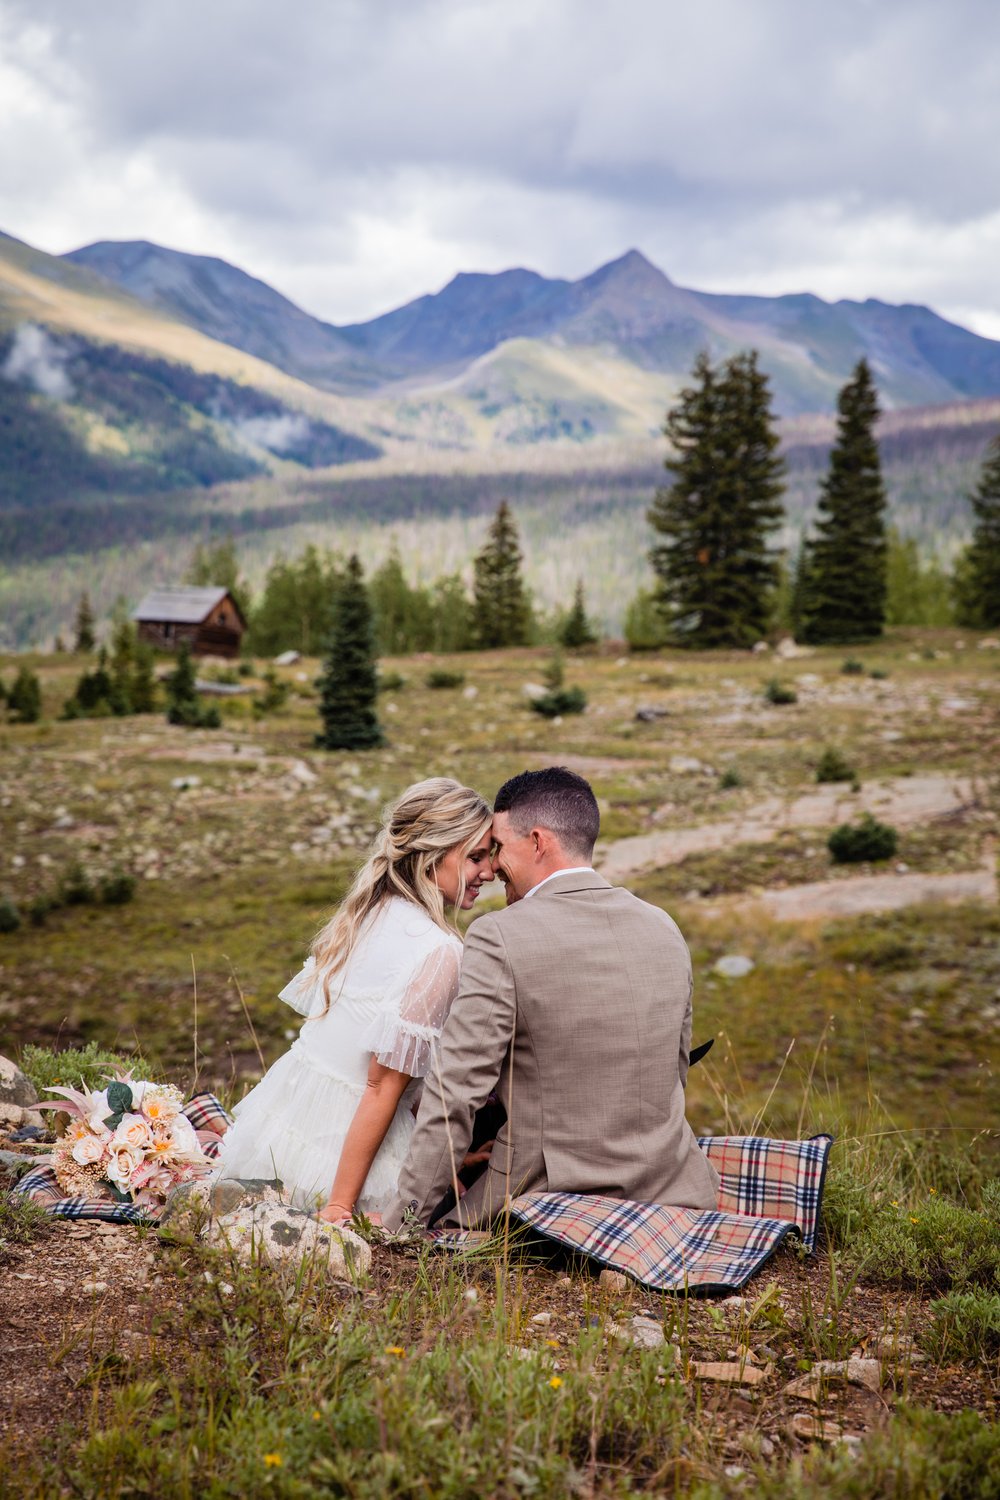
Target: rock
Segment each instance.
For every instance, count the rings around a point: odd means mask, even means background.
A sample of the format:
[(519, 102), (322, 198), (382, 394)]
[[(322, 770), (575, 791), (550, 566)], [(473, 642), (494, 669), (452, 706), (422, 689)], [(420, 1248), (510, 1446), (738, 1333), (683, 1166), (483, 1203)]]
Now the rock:
[(108, 1291), (108, 1283), (104, 1281), (95, 1280), (82, 1283), (81, 1287), (81, 1291), (85, 1293), (98, 1294)]
[(202, 784), (202, 779), (195, 775), (174, 777), (170, 784), (172, 789), (177, 790), (186, 790), (198, 787)]
[(749, 1363), (691, 1361), (689, 1368), (691, 1378), (747, 1386), (753, 1386), (761, 1383), (767, 1379), (770, 1373), (770, 1368), (756, 1366)]
[(792, 638), (787, 637), (779, 641), (775, 649), (777, 656), (784, 660), (788, 660), (813, 656), (814, 652), (811, 648), (799, 646)]
[(28, 1077), (8, 1058), (0, 1055), (0, 1103), (7, 1103), (29, 1108), (37, 1102), (37, 1091)]
[(598, 1279), (598, 1285), (606, 1291), (623, 1292), (629, 1287), (629, 1279), (623, 1273), (610, 1269), (605, 1269), (600, 1272)]
[(649, 705), (644, 705), (636, 709), (634, 718), (639, 722), (650, 723), (669, 716), (669, 711), (665, 708)]
[(351, 1230), (322, 1223), (303, 1210), (296, 1210), (285, 1204), (247, 1202), (233, 1211), (211, 1219), (203, 1237), (208, 1245), (232, 1251), (244, 1262), (265, 1261), (276, 1269), (295, 1269), (307, 1262), (321, 1269), (333, 1279), (354, 1282), (370, 1269), (371, 1253), (369, 1245)]
[(628, 1331), (628, 1337), (633, 1344), (640, 1348), (653, 1349), (661, 1348), (666, 1342), (663, 1328), (657, 1320), (644, 1316), (636, 1316), (631, 1319)]
[(287, 650), (274, 658), (274, 665), (280, 667), (287, 667), (293, 665), (300, 660), (300, 653), (295, 650)]
[(670, 758), (668, 769), (674, 774), (688, 774), (701, 772), (709, 769), (698, 758), (680, 755), (675, 755)]
[(846, 1434), (844, 1427), (835, 1421), (808, 1413), (796, 1413), (789, 1421), (787, 1429), (792, 1437), (804, 1441), (814, 1441), (822, 1443), (830, 1443), (837, 1442), (845, 1438)]
[(532, 682), (528, 682), (523, 685), (522, 690), (523, 695), (530, 700), (536, 700), (547, 695), (548, 690), (544, 685)]
[(752, 972), (755, 966), (754, 961), (745, 955), (728, 955), (719, 959), (713, 967), (713, 972), (728, 978), (741, 978)]
[(478, 695), (478, 689), (473, 683), (465, 687), (462, 692), (462, 698), (468, 701), (473, 701)]
[(985, 637), (978, 642), (977, 650), (1000, 650), (1000, 638), (994, 637)]
[(789, 1382), (784, 1388), (783, 1394), (813, 1401), (819, 1401), (826, 1381), (839, 1379), (862, 1386), (876, 1394), (880, 1393), (882, 1384), (881, 1366), (879, 1360), (853, 1356), (846, 1360), (836, 1361), (828, 1360), (816, 1362), (809, 1372)]
[(759, 654), (757, 655), (767, 654), (770, 650), (769, 644), (763, 640), (759, 640), (754, 645), (752, 649), (753, 654)]
[(41, 1113), (16, 1104), (0, 1102), (0, 1136), (11, 1136), (25, 1128), (36, 1128), (41, 1132), (44, 1128), (44, 1122)]
[(543, 1311), (533, 1316), (530, 1321), (533, 1325), (541, 1327), (550, 1325), (552, 1318), (552, 1314), (548, 1311)]
[(45, 1128), (41, 1125), (26, 1124), (12, 1133), (9, 1138), (12, 1143), (37, 1142), (44, 1140), (45, 1134)]

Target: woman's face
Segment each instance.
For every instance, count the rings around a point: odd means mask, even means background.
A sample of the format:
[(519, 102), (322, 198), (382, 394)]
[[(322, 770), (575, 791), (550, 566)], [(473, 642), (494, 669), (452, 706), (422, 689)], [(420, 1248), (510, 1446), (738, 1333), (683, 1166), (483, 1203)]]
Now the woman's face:
[(446, 904), (456, 905), (459, 887), (460, 874), (464, 871), (465, 887), (459, 909), (468, 910), (474, 906), (482, 884), (494, 880), (494, 875), (490, 858), (490, 829), (488, 824), (473, 849), (467, 852), (465, 845), (458, 845), (447, 851), (434, 868), (432, 877), (441, 892)]

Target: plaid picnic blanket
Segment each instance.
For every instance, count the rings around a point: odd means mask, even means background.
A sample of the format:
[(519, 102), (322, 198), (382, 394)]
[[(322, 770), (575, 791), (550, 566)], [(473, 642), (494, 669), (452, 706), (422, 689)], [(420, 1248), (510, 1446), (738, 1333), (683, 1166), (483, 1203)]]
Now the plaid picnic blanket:
[[(56, 1178), (55, 1172), (49, 1161), (44, 1158), (15, 1184), (13, 1191), (27, 1196), (54, 1217), (73, 1219), (95, 1219), (107, 1222), (127, 1224), (155, 1223), (159, 1216), (159, 1211), (148, 1206), (116, 1202), (109, 1198), (66, 1197)], [(197, 1131), (214, 1131), (220, 1123), (231, 1124), (232, 1118), (213, 1094), (204, 1093), (193, 1096), (182, 1111)], [(201, 1141), (204, 1153), (212, 1159), (217, 1155), (221, 1142), (220, 1138)]]
[[(643, 1285), (662, 1292), (737, 1292), (760, 1269), (790, 1233), (797, 1233), (809, 1254), (816, 1248), (823, 1187), (832, 1137), (820, 1135), (804, 1141), (784, 1141), (755, 1137), (702, 1137), (698, 1142), (721, 1174), (718, 1209), (695, 1210), (571, 1193), (529, 1193), (512, 1200), (511, 1215), (536, 1233), (603, 1266), (627, 1273)], [(475, 1242), (475, 1231), (442, 1231), (435, 1236), (438, 1248), (458, 1251)]]

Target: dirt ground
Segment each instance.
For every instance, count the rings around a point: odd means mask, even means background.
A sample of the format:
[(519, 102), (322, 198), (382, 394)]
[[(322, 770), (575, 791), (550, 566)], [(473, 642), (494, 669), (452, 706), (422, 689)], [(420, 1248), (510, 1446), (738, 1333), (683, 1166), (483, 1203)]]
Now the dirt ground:
[[(164, 1247), (153, 1231), (88, 1222), (53, 1221), (51, 1233), (12, 1254), (0, 1268), (0, 1326), (3, 1330), (0, 1426), (9, 1459), (38, 1449), (68, 1422), (82, 1432), (99, 1425), (101, 1399), (94, 1371), (113, 1372), (117, 1380), (138, 1375), (152, 1352), (174, 1347), (180, 1374), (187, 1344), (196, 1336), (201, 1347), (223, 1337), (220, 1326), (191, 1331), (183, 1320), (183, 1284), (172, 1270), (178, 1250)], [(723, 1362), (736, 1356), (734, 1323), (773, 1281), (784, 1316), (782, 1328), (754, 1328), (746, 1365), (765, 1373), (759, 1384), (711, 1382), (684, 1371), (693, 1402), (720, 1422), (728, 1461), (746, 1457), (750, 1432), (765, 1455), (796, 1451), (819, 1418), (828, 1434), (857, 1439), (884, 1422), (900, 1398), (945, 1411), (971, 1406), (996, 1419), (998, 1393), (982, 1369), (937, 1368), (922, 1359), (913, 1342), (928, 1317), (925, 1300), (860, 1285), (851, 1290), (840, 1314), (853, 1354), (882, 1360), (882, 1390), (832, 1380), (819, 1404), (785, 1390), (801, 1373), (805, 1344), (799, 1322), (807, 1293), (820, 1309), (830, 1284), (830, 1265), (824, 1253), (806, 1262), (784, 1247), (735, 1300), (691, 1300), (688, 1311), (689, 1360)], [(593, 1317), (595, 1301), (611, 1338), (637, 1315), (667, 1318), (672, 1302), (631, 1283), (605, 1290), (586, 1267), (530, 1266), (523, 1275), (522, 1346), (558, 1364), (558, 1345), (573, 1340)], [(413, 1260), (377, 1247), (363, 1303), (376, 1310), (416, 1275)], [(468, 1269), (485, 1301), (494, 1296), (494, 1266), (485, 1260)]]

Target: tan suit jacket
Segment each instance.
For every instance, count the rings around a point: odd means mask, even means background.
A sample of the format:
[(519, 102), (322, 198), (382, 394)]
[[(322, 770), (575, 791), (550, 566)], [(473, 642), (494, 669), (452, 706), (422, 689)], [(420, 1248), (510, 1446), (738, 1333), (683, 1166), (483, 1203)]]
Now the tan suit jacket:
[(475, 1113), (494, 1088), (509, 1117), (497, 1140), (488, 1169), (450, 1216), (468, 1224), (484, 1223), (501, 1211), (506, 1199), (528, 1191), (570, 1191), (697, 1208), (716, 1208), (718, 1179), (685, 1119), (684, 1098), (691, 1034), (692, 971), (687, 946), (671, 917), (590, 871), (556, 875), (527, 899), (474, 921), (466, 937), (460, 989), (442, 1034), (436, 1066), (428, 1076), (397, 1196), (382, 1215), (388, 1229), (398, 1228), (407, 1209), (426, 1223), (443, 1196), (470, 1143)]

